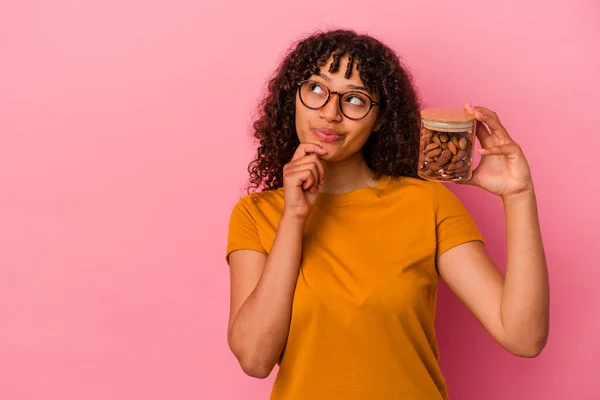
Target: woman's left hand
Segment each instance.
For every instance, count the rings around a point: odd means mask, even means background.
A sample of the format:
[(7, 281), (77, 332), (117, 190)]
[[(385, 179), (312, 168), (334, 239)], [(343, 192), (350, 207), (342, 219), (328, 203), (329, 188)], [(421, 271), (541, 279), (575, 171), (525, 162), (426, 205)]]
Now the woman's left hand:
[[(529, 166), (520, 146), (511, 138), (506, 130), (502, 125), (496, 113), (483, 107), (473, 107), (467, 102), (464, 109), (478, 120), (476, 134), (482, 148), (479, 153), (483, 157), (474, 172), (471, 179), (461, 183), (478, 186), (503, 198), (534, 189)], [(485, 126), (489, 127), (491, 134)]]

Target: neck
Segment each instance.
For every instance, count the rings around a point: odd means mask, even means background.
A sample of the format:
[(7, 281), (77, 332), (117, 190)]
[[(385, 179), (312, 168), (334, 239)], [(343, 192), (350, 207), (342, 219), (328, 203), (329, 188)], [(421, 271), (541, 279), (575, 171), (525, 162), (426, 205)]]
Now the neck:
[(320, 192), (336, 194), (346, 193), (364, 187), (373, 187), (377, 185), (377, 181), (373, 179), (374, 172), (368, 168), (363, 155), (359, 150), (354, 156), (338, 162), (324, 162), (325, 174), (325, 183)]

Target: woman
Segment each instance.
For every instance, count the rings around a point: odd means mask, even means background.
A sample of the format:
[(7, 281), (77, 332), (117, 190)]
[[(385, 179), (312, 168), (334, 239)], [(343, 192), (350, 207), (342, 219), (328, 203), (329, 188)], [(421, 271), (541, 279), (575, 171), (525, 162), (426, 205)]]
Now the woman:
[(260, 144), (256, 158), (250, 165), (251, 189), (262, 189), (239, 200), (231, 215), (227, 253), (231, 274), (231, 302), (228, 342), (244, 371), (251, 376), (265, 379), (277, 363), (279, 368), (271, 399), (445, 399), (449, 397), (439, 366), (434, 320), (439, 275), (501, 346), (515, 355), (534, 358), (542, 351), (548, 334), (549, 302), (547, 270), (539, 226), (534, 188), (527, 163), (519, 145), (512, 140), (494, 112), (482, 107), (464, 106), (479, 121), (477, 137), (482, 146), (482, 160), (469, 183), (501, 197), (505, 208), (508, 254), (506, 276), (502, 275), (486, 251), (481, 235), (462, 203), (442, 184), (416, 178), (419, 141), (419, 102), (409, 76), (392, 50), (373, 38), (350, 31), (339, 30), (316, 34), (296, 44), (286, 57), (271, 82), (254, 129)]

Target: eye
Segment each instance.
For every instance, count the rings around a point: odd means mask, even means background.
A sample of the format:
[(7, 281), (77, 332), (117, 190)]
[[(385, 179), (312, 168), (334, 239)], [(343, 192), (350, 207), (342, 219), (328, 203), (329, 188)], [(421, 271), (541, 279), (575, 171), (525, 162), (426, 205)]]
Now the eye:
[(345, 98), (345, 102), (350, 104), (354, 106), (363, 106), (367, 104), (368, 102), (366, 96), (355, 93), (351, 94), (350, 94)]
[(316, 83), (312, 82), (311, 81), (309, 88), (312, 93), (320, 95), (324, 95), (325, 93), (325, 89), (320, 85)]

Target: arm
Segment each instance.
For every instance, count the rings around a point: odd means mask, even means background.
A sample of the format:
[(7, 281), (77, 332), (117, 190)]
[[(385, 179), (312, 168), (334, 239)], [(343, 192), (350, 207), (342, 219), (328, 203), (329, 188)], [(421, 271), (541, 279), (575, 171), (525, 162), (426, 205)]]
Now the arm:
[(324, 181), (324, 167), (319, 157), (327, 154), (327, 150), (313, 143), (301, 143), (296, 150), (292, 159), (283, 169), (284, 191), (284, 209), (269, 256), (253, 250), (238, 250), (231, 253), (229, 259), (231, 270), (231, 304), (228, 335), (228, 342), (231, 349), (248, 375), (259, 378), (266, 378), (280, 358), (287, 340), (291, 319), (293, 297), (299, 272), (302, 250), (302, 238), (306, 222), (318, 196), (319, 190)]
[(438, 258), (438, 270), (451, 289), (468, 307), (497, 341), (510, 352), (525, 357), (536, 357), (545, 346), (549, 330), (549, 278), (542, 241), (534, 188), (529, 167), (521, 148), (510, 136), (500, 121), (497, 114), (483, 107), (473, 107), (467, 104), (465, 108), (478, 120), (476, 134), (482, 146), (480, 153), (483, 157), (470, 180), (465, 183), (477, 186), (502, 198), (505, 212), (507, 248), (506, 277), (500, 273), (481, 242), (466, 243), (446, 251)]
[(438, 267), (440, 274), (451, 289), (483, 325), (496, 341), (513, 354), (524, 357), (535, 357), (544, 349), (549, 329), (549, 290), (548, 275), (538, 219), (535, 196), (532, 190), (504, 200), (506, 227), (507, 254), (506, 277), (502, 276), (481, 242), (469, 242), (446, 251), (438, 259)]
[(246, 374), (259, 378), (266, 378), (278, 361), (286, 342), (290, 324), (293, 295), (299, 271), (304, 221), (292, 217), (288, 218), (284, 216), (281, 220), (271, 251), (268, 257), (261, 253), (251, 250), (240, 250), (232, 252), (229, 259), (231, 270), (231, 305), (229, 322), (228, 343)]

